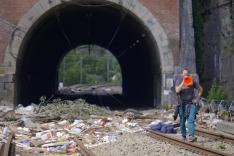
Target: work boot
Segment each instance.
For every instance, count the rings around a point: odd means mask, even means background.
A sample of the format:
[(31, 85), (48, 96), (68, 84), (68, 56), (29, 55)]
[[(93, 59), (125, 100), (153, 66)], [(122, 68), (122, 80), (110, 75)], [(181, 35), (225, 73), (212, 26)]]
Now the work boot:
[(197, 138), (194, 136), (189, 136), (188, 139), (189, 142), (193, 142), (197, 141)]
[(174, 121), (176, 121), (176, 120), (178, 116), (179, 115), (174, 114), (173, 117)]
[(186, 136), (182, 136), (182, 140), (185, 141), (186, 141)]

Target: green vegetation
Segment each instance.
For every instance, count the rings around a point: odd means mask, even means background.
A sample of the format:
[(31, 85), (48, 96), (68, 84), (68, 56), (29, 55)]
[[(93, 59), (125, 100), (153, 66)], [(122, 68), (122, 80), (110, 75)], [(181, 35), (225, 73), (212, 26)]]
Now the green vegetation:
[(225, 89), (220, 83), (215, 80), (213, 83), (211, 88), (208, 93), (208, 99), (210, 100), (214, 99), (215, 100), (228, 100), (229, 98), (229, 97), (228, 93)]
[(172, 105), (168, 104), (164, 103), (166, 104), (162, 104), (161, 107), (161, 109), (163, 109), (167, 111), (170, 109), (172, 109)]
[(90, 84), (111, 83), (120, 83), (121, 79), (121, 74), (120, 67), (117, 61), (113, 55), (108, 51), (105, 49), (98, 46), (92, 45), (84, 45), (70, 51), (64, 58), (59, 68), (59, 81), (64, 83), (65, 86), (68, 86), (76, 84)]
[(55, 99), (52, 101), (44, 101), (47, 100), (43, 97), (43, 98), (41, 102), (45, 102), (37, 111), (37, 116), (38, 114), (41, 118), (43, 116), (55, 119), (69, 119), (72, 123), (74, 119), (90, 119), (92, 115), (101, 116), (110, 116), (111, 114), (111, 112), (109, 108), (102, 107), (95, 105), (90, 104), (86, 102), (86, 101), (82, 99), (78, 99), (73, 101), (67, 100)]
[(223, 143), (225, 142), (221, 142), (217, 144), (217, 148), (223, 150), (227, 149), (226, 148), (225, 144)]

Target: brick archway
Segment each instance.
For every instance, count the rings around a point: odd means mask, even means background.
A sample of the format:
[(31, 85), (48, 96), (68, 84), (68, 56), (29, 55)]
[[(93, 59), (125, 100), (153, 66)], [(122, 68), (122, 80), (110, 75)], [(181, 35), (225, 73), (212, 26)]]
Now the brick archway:
[[(107, 2), (113, 3), (121, 6), (128, 10), (140, 19), (148, 29), (152, 35), (157, 45), (159, 55), (161, 74), (162, 79), (160, 92), (161, 92), (161, 103), (163, 103), (166, 98), (162, 93), (164, 89), (167, 89), (172, 86), (165, 85), (172, 79), (166, 79), (172, 77), (174, 69), (174, 65), (173, 56), (168, 44), (168, 39), (166, 34), (160, 24), (154, 16), (137, 0), (132, 1), (128, 0), (124, 1), (125, 0), (107, 0)], [(42, 16), (48, 13), (52, 9), (59, 6), (67, 3), (71, 3), (75, 2), (71, 0), (52, 0), (54, 1), (46, 0), (41, 0), (33, 6), (21, 19), (18, 25), (13, 34), (11, 43), (8, 46), (6, 53), (4, 62), (7, 66), (11, 66), (11, 70), (14, 74), (16, 71), (16, 61), (22, 59), (20, 54), (24, 45), (24, 40), (26, 35), (30, 32), (32, 27), (37, 21)]]

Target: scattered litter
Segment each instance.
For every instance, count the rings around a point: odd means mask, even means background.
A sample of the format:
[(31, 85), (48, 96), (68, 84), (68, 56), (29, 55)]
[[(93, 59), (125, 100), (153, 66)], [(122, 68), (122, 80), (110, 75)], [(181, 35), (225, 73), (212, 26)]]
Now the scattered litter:
[(127, 119), (123, 119), (122, 122), (123, 124), (128, 122), (130, 120), (126, 118)]
[[(176, 124), (173, 119), (173, 110), (166, 111), (165, 109), (155, 110), (150, 113), (142, 113), (133, 109), (129, 109), (124, 111), (111, 111), (107, 108), (97, 106), (88, 104), (83, 100), (79, 99), (74, 101), (64, 100), (56, 100), (46, 105), (41, 105), (39, 109), (38, 105), (32, 104), (26, 107), (19, 105), (14, 113), (21, 116), (15, 120), (24, 122), (23, 124), (16, 126), (10, 126), (6, 122), (0, 129), (0, 135), (3, 142), (11, 132), (12, 128), (15, 132), (15, 139), (16, 149), (22, 152), (26, 151), (30, 153), (56, 154), (73, 155), (80, 155), (77, 139), (81, 141), (88, 148), (95, 147), (114, 142), (118, 140), (120, 136), (126, 133), (143, 133), (145, 132), (144, 128), (149, 128), (155, 131), (166, 133), (176, 133)], [(217, 117), (214, 113), (203, 113), (202, 116), (203, 123), (212, 128), (217, 128), (217, 125), (223, 121)]]
[(34, 123), (31, 118), (24, 115), (23, 115), (21, 119), (19, 120), (23, 121), (24, 126), (30, 128), (35, 128), (39, 125), (35, 123)]
[(23, 105), (19, 105), (18, 107), (15, 111), (16, 113), (21, 114), (30, 115), (34, 114), (37, 109), (38, 109), (38, 105), (34, 104), (32, 104), (26, 107), (21, 106)]
[(3, 137), (7, 137), (9, 133), (8, 131), (8, 127), (4, 127), (2, 133)]
[(79, 135), (81, 133), (81, 129), (79, 128), (72, 128), (70, 132), (72, 134)]

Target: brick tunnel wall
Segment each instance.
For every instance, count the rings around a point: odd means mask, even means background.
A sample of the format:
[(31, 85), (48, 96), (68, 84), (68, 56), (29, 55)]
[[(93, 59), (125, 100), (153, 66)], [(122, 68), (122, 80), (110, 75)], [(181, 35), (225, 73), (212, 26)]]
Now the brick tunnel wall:
[[(17, 25), (22, 18), (24, 14), (25, 14), (40, 0), (0, 0), (0, 59), (0, 103), (6, 103), (1, 101), (12, 101), (14, 96), (14, 77), (11, 69), (4, 66), (5, 52), (7, 51), (7, 47), (11, 40), (11, 36)], [(179, 67), (179, 0), (172, 0), (174, 1), (168, 0), (137, 0), (149, 10), (158, 21), (164, 30), (167, 35), (169, 43), (169, 48), (173, 52), (174, 64)], [(43, 1), (49, 1), (45, 0)]]
[[(169, 45), (173, 52), (174, 60), (175, 64), (178, 65), (179, 61), (178, 55), (179, 51), (179, 0), (172, 0), (174, 1), (168, 0), (139, 0), (145, 7), (149, 9), (151, 13), (155, 16), (165, 31), (168, 36), (169, 40)], [(13, 31), (15, 27), (21, 18), (38, 0), (0, 0), (0, 55), (0, 66), (3, 65), (4, 55), (5, 52), (10, 39), (11, 39), (11, 34)], [(7, 71), (4, 72), (7, 73)]]
[(0, 64), (3, 64), (4, 57), (4, 53), (6, 50), (8, 44), (11, 37), (11, 33), (13, 32), (14, 28), (17, 24), (22, 16), (38, 1), (36, 0), (22, 0), (18, 1), (14, 0), (0, 0), (0, 42)]

